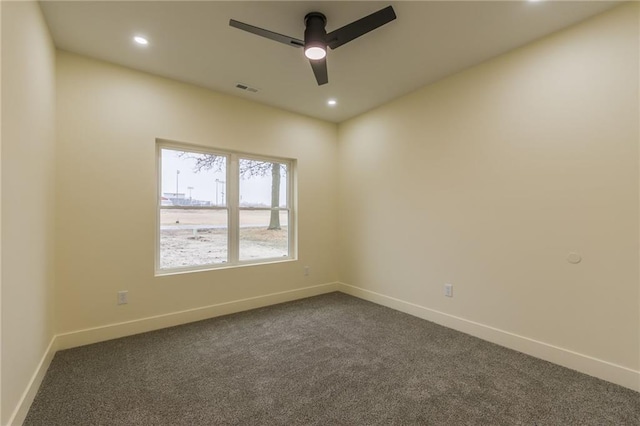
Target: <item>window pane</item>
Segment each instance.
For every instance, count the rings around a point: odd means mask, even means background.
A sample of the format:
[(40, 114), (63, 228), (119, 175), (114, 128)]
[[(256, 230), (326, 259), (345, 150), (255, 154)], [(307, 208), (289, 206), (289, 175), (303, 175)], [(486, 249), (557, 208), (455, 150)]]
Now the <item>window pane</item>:
[(161, 209), (160, 214), (160, 269), (177, 268), (222, 263), (227, 262), (228, 233), (227, 210), (205, 210)]
[(222, 155), (194, 153), (163, 148), (161, 152), (162, 169), (161, 186), (161, 206), (226, 206), (227, 193), (226, 184), (227, 157)]
[(255, 210), (240, 210), (239, 251), (239, 256), (240, 260), (254, 260), (259, 259), (285, 257), (289, 255), (288, 250), (288, 211)]
[(287, 208), (287, 186), (288, 172), (286, 164), (245, 159), (239, 159), (240, 186), (240, 207), (278, 207)]

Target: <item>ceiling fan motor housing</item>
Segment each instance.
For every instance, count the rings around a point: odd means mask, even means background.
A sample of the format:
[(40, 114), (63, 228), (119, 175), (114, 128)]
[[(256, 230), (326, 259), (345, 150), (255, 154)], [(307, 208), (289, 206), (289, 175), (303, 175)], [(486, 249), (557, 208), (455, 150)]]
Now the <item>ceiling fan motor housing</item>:
[(316, 12), (311, 12), (305, 16), (305, 25), (306, 27), (304, 35), (304, 49), (306, 50), (312, 47), (319, 47), (326, 51), (326, 32), (325, 28), (326, 24), (326, 17), (322, 13)]

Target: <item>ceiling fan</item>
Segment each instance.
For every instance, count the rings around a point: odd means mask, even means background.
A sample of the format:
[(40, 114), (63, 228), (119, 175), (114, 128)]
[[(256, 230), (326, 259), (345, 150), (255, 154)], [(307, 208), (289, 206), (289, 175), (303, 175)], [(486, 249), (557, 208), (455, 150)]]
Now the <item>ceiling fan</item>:
[(396, 15), (391, 5), (331, 32), (327, 33), (325, 28), (326, 24), (326, 17), (322, 13), (316, 12), (307, 13), (304, 20), (305, 24), (304, 40), (293, 38), (231, 19), (229, 25), (236, 28), (276, 41), (295, 47), (304, 47), (304, 53), (309, 60), (318, 85), (322, 85), (328, 83), (327, 65), (326, 61), (327, 47), (335, 49), (395, 19)]

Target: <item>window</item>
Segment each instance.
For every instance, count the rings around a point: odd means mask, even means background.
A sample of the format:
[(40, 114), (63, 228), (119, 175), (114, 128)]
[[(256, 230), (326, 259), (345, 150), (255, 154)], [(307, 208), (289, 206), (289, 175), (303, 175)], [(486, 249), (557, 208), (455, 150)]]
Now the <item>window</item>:
[(271, 262), (295, 258), (292, 192), (293, 161), (224, 151), (188, 147), (159, 141), (158, 146), (158, 228), (156, 270), (158, 274), (207, 269), (218, 267)]

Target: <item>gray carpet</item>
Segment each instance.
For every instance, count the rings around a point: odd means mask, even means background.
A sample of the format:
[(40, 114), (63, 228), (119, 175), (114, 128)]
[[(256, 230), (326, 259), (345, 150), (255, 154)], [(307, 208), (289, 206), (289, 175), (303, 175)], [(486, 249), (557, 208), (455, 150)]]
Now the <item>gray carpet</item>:
[(640, 394), (381, 306), (339, 293), (325, 295), (59, 352), (51, 364), (24, 425), (332, 425), (418, 424), (443, 425), (640, 425)]

